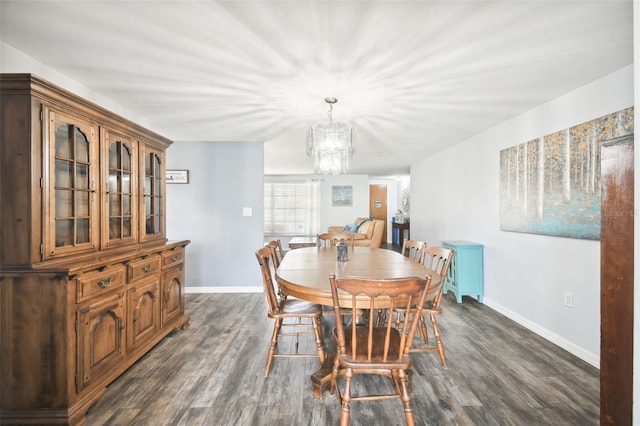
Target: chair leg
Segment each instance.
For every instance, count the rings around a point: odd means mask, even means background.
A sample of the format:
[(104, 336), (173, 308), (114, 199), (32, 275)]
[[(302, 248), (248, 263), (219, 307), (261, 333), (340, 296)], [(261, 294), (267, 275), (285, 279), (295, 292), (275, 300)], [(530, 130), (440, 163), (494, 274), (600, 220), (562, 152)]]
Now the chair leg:
[(436, 344), (442, 364), (445, 369), (448, 367), (446, 362), (444, 346), (441, 340), (439, 331), (437, 327), (436, 319), (435, 315), (431, 314), (431, 322), (433, 326)]
[(353, 373), (351, 369), (347, 367), (345, 374), (345, 389), (341, 399), (342, 399), (341, 408), (340, 422), (340, 426), (349, 426), (350, 413), (351, 390), (350, 390)]
[(267, 359), (267, 362), (265, 370), (265, 377), (268, 377), (272, 362), (275, 354), (278, 338), (280, 331), (282, 323), (282, 318), (277, 318), (274, 323), (274, 327)]
[(407, 426), (415, 426), (415, 420), (411, 405), (411, 400), (408, 389), (407, 376), (405, 370), (399, 370), (398, 373), (401, 388), (400, 397), (402, 401), (404, 408), (404, 412)]
[(401, 395), (401, 388), (399, 376), (397, 371), (395, 370), (391, 370), (391, 377), (394, 388), (394, 390), (397, 395)]
[(323, 341), (322, 330), (322, 326), (320, 318), (312, 318), (312, 324), (316, 340), (316, 344), (317, 348), (318, 356), (321, 364), (324, 363), (325, 357), (324, 345)]
[[(334, 394), (336, 390), (338, 373), (339, 369), (339, 361), (337, 353), (334, 358), (334, 362), (332, 368), (331, 378), (330, 385), (330, 394)], [(340, 394), (338, 389), (338, 401), (341, 405), (341, 399)]]

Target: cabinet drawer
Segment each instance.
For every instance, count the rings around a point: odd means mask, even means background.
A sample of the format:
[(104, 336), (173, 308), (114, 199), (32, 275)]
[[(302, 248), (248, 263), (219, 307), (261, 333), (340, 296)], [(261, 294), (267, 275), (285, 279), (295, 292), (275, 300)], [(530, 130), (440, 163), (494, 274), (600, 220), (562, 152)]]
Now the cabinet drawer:
[(144, 258), (136, 260), (131, 262), (128, 266), (128, 271), (129, 283), (136, 280), (159, 273), (160, 269), (160, 256), (155, 255)]
[(183, 247), (179, 247), (169, 251), (162, 253), (162, 266), (164, 270), (174, 265), (183, 263), (184, 259), (185, 251)]
[(93, 297), (121, 287), (125, 284), (125, 265), (117, 265), (111, 266), (100, 271), (93, 271), (81, 274), (76, 279), (76, 294), (77, 304)]

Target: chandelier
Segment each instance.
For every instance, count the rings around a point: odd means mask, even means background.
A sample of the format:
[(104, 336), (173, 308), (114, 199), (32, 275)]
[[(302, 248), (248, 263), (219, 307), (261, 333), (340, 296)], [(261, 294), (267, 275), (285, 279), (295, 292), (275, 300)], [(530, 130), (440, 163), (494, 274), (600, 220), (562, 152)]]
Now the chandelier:
[(348, 123), (333, 122), (332, 118), (333, 106), (338, 100), (332, 97), (325, 98), (325, 102), (329, 103), (329, 110), (327, 114), (329, 118), (329, 123), (319, 123), (311, 127), (307, 131), (307, 155), (313, 159), (314, 165), (314, 172), (317, 174), (334, 174), (347, 173), (349, 169), (349, 160), (355, 151), (353, 142), (355, 138), (354, 130)]

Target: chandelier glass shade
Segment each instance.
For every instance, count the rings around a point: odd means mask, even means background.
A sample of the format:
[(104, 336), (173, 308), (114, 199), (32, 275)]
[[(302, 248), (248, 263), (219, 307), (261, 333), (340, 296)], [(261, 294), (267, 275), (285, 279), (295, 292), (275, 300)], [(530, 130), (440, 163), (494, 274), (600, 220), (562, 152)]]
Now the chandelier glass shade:
[(307, 131), (307, 153), (313, 160), (315, 174), (335, 174), (348, 173), (349, 169), (349, 160), (355, 151), (354, 144), (355, 135), (354, 130), (348, 123), (333, 122), (332, 117), (333, 104), (337, 102), (337, 98), (326, 98), (325, 101), (329, 104), (330, 108), (328, 112), (329, 123), (319, 123), (311, 127)]

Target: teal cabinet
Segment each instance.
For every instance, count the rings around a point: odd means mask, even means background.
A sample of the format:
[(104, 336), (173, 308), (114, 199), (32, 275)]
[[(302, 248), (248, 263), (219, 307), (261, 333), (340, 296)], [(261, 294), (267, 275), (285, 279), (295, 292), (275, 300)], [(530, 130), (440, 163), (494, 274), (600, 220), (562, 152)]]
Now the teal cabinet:
[(457, 303), (462, 303), (462, 295), (468, 295), (476, 297), (479, 303), (483, 302), (484, 281), (483, 280), (483, 246), (479, 244), (466, 241), (443, 241), (442, 246), (448, 249), (452, 249), (455, 253), (445, 280), (444, 291), (444, 295), (451, 291), (455, 294)]

